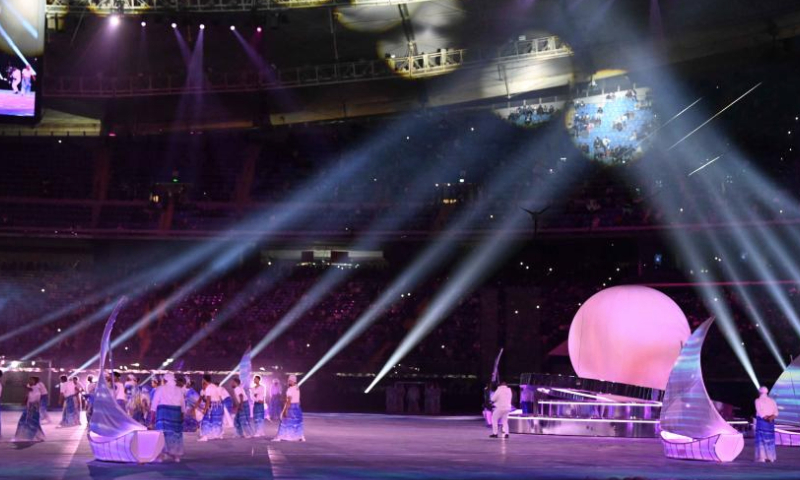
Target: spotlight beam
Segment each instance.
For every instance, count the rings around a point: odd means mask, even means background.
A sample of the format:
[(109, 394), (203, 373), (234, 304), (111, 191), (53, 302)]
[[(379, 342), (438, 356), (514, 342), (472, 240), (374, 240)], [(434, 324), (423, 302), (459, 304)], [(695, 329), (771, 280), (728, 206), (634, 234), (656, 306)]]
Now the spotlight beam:
[(667, 149), (667, 152), (671, 150), (705, 126), (727, 110), (742, 99), (748, 95), (762, 84), (762, 82), (759, 82), (748, 90), (746, 92), (705, 121), (700, 125), (691, 131)]
[[(460, 213), (458, 218), (443, 231), (439, 235), (435, 242), (428, 246), (401, 275), (368, 308), (307, 373), (302, 378), (300, 384), (306, 381), (362, 334), (392, 305), (399, 299), (401, 294), (408, 292), (430, 275), (451, 256), (457, 246), (456, 233), (470, 225), (481, 215), (485, 214), (489, 206), (487, 202), (481, 201), (478, 205)], [(506, 188), (509, 179), (513, 178), (516, 172), (510, 171), (500, 175), (495, 175), (487, 188), (487, 192), (496, 192)]]
[[(370, 233), (393, 229), (404, 223), (415, 215), (423, 202), (415, 201), (427, 195), (431, 179), (446, 171), (445, 162), (434, 162), (423, 172), (415, 176), (410, 192), (405, 195), (405, 199), (415, 207), (405, 208), (397, 215), (386, 215), (373, 222), (368, 231), (361, 236), (354, 249), (359, 250), (369, 250), (378, 246), (378, 241)], [(254, 357), (286, 331), (310, 309), (319, 303), (325, 295), (334, 289), (338, 284), (350, 277), (344, 271), (329, 269), (319, 281), (312, 287), (311, 291), (303, 296), (303, 302), (298, 302), (262, 339), (251, 351), (251, 357)], [(470, 144), (480, 143), (479, 137), (472, 137)], [(236, 372), (235, 368), (222, 382), (226, 381)]]
[[(718, 287), (707, 284), (703, 286), (694, 286), (706, 306), (719, 320), (718, 324), (720, 329), (746, 373), (757, 389), (760, 385), (751, 362), (744, 347), (740, 336), (729, 309), (720, 299), (725, 299)], [(702, 257), (697, 244), (684, 230), (671, 229), (669, 233), (679, 252), (685, 255), (691, 265), (702, 265)], [(677, 223), (680, 219), (676, 218), (674, 206), (682, 198), (679, 198), (680, 192), (674, 192), (665, 189), (665, 194), (654, 196), (657, 205), (669, 218), (672, 223)], [(666, 169), (677, 178), (683, 176), (676, 170), (680, 167), (674, 163), (668, 162), (659, 168)], [(635, 172), (641, 176), (640, 181), (646, 181), (652, 178), (652, 173), (639, 169)]]
[[(245, 290), (241, 291), (229, 302), (225, 305), (218, 315), (193, 334), (190, 338), (166, 359), (161, 364), (158, 370), (162, 370), (179, 359), (187, 352), (196, 345), (218, 330), (223, 326), (232, 318), (246, 307), (250, 297), (271, 290), (274, 285), (283, 277), (283, 273), (274, 269), (264, 273), (260, 274), (257, 278), (251, 281)], [(144, 385), (153, 377), (153, 373), (140, 383)], [(260, 284), (262, 280), (266, 282), (265, 286)]]
[[(381, 379), (449, 315), (463, 297), (471, 292), (488, 273), (499, 265), (502, 258), (510, 254), (517, 240), (513, 232), (522, 222), (527, 221), (526, 217), (510, 215), (503, 222), (502, 226), (498, 229), (459, 265), (455, 273), (437, 294), (413, 327), (407, 334), (365, 391), (369, 393)], [(549, 198), (563, 187), (562, 182), (548, 177), (544, 184), (531, 189), (536, 200)]]
[[(726, 261), (721, 264), (726, 275), (734, 279), (734, 288), (737, 293), (744, 301), (746, 309), (746, 313), (752, 324), (756, 327), (759, 334), (767, 346), (773, 356), (781, 367), (785, 369), (786, 365), (775, 340), (767, 324), (755, 306), (755, 303), (748, 289), (743, 286), (738, 280), (742, 278), (741, 273), (732, 261)], [(705, 235), (716, 251), (724, 252), (725, 258), (734, 258), (734, 256), (722, 243), (712, 231), (706, 230)], [(736, 240), (742, 240), (737, 236)], [(707, 189), (711, 185), (706, 185)], [(697, 204), (694, 201), (696, 209)]]
[[(327, 172), (321, 172), (312, 178), (286, 202), (293, 208), (274, 207), (255, 215), (238, 226), (239, 230), (258, 229), (263, 223), (271, 223), (271, 231), (260, 233), (259, 240), (271, 238), (275, 231), (287, 226), (301, 223), (307, 220), (311, 212), (303, 206), (313, 203), (323, 196), (323, 192), (331, 190), (340, 181), (351, 177), (362, 170), (375, 157), (369, 154), (374, 150), (384, 149), (391, 138), (396, 138), (392, 128), (387, 128), (386, 133), (377, 139), (359, 147), (333, 176)], [(226, 247), (222, 253), (201, 275), (189, 282), (176, 293), (170, 296), (164, 303), (164, 309), (168, 308), (181, 297), (191, 292), (191, 289), (202, 285), (207, 281), (225, 272), (238, 257), (250, 248), (249, 244), (241, 242), (231, 230), (213, 241)], [(112, 347), (115, 347), (132, 336), (140, 329), (148, 325), (156, 317), (151, 311), (113, 341)], [(84, 363), (76, 372), (84, 370), (98, 359), (98, 354)], [(405, 119), (401, 125), (409, 122)]]

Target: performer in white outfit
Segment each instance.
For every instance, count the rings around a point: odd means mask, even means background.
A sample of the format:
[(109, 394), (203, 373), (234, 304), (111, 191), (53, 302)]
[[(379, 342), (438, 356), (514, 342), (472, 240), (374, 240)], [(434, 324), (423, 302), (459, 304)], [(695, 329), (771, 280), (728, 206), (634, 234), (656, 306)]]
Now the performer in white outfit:
[(78, 388), (73, 380), (69, 380), (65, 375), (61, 377), (60, 391), (63, 403), (62, 419), (58, 427), (71, 427), (80, 425), (80, 405)]
[(513, 409), (512, 402), (512, 392), (505, 382), (501, 382), (498, 388), (491, 396), (491, 401), (493, 402), (492, 421), (492, 432), (491, 438), (498, 438), (498, 422), (502, 422), (503, 438), (508, 438), (508, 416)]
[(255, 437), (261, 437), (266, 435), (265, 426), (265, 415), (267, 396), (268, 395), (266, 385), (261, 384), (261, 376), (255, 376), (253, 385), (251, 387), (251, 393), (253, 401), (253, 428)]
[(164, 377), (164, 384), (156, 388), (150, 408), (155, 418), (155, 429), (164, 432), (165, 444), (161, 460), (171, 458), (176, 462), (180, 462), (180, 458), (184, 453), (183, 430), (183, 417), (186, 411), (185, 396), (182, 388), (177, 386), (173, 373), (166, 373)]
[(201, 435), (199, 441), (205, 441), (223, 438), (223, 427), (224, 409), (221, 396), (220, 389), (212, 380), (210, 375), (206, 374), (203, 378), (203, 396), (205, 407), (204, 415), (200, 424)]
[(775, 462), (776, 458), (775, 439), (775, 420), (779, 414), (777, 403), (768, 395), (769, 391), (766, 387), (762, 386), (759, 390), (759, 396), (755, 402), (756, 411), (755, 428), (755, 461), (760, 462)]

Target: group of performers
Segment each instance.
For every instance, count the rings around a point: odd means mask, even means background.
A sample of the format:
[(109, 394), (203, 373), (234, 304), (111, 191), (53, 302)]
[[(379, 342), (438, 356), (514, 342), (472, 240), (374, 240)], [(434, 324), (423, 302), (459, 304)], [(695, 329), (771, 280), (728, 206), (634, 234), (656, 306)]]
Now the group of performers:
[(29, 95), (32, 90), (32, 85), (36, 78), (36, 73), (28, 63), (21, 69), (9, 64), (4, 72), (0, 72), (0, 79), (8, 83), (13, 93), (25, 96)]
[[(300, 407), (300, 392), (295, 375), (288, 376), (288, 387), (284, 395), (280, 382), (275, 378), (269, 387), (257, 375), (246, 390), (238, 377), (232, 380), (233, 394), (213, 380), (210, 375), (203, 375), (199, 394), (189, 378), (168, 373), (153, 378), (149, 385), (140, 386), (137, 378), (130, 374), (123, 383), (119, 372), (114, 372), (105, 378), (118, 406), (132, 418), (149, 429), (163, 431), (165, 439), (165, 448), (159, 460), (179, 461), (184, 452), (184, 433), (197, 433), (199, 442), (222, 439), (225, 426), (233, 427), (237, 437), (254, 438), (267, 436), (266, 422), (279, 421), (278, 433), (272, 441), (305, 441), (302, 411)], [(47, 389), (39, 377), (31, 376), (25, 386), (27, 391), (25, 408), (19, 421), (13, 443), (28, 443), (45, 441), (45, 435), (41, 425), (47, 415)], [(84, 409), (90, 424), (94, 406), (93, 399), (97, 385), (91, 376), (87, 377), (87, 384), (81, 383), (77, 377), (69, 378), (62, 376), (59, 387), (62, 404), (62, 417), (58, 427), (81, 426), (80, 413)]]

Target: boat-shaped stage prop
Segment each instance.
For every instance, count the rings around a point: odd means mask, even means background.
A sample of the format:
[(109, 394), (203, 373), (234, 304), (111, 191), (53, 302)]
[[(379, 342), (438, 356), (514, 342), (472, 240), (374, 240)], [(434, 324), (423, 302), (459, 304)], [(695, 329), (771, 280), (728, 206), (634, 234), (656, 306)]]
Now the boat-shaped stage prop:
[(787, 446), (800, 446), (800, 356), (790, 364), (780, 376), (771, 389), (770, 394), (778, 404), (779, 414), (776, 420), (775, 431), (775, 439), (776, 445)]
[(126, 299), (123, 297), (117, 304), (106, 324), (101, 342), (100, 360), (100, 372), (94, 396), (93, 411), (89, 426), (88, 439), (95, 458), (100, 461), (130, 463), (148, 463), (158, 458), (164, 447), (164, 437), (162, 431), (150, 431), (127, 415), (116, 402), (113, 394), (107, 385), (105, 368), (110, 349), (110, 336), (117, 316)]
[(670, 458), (722, 462), (732, 462), (742, 451), (744, 444), (743, 435), (725, 421), (711, 402), (702, 378), (701, 357), (702, 346), (710, 327), (714, 321), (713, 317), (703, 323), (690, 337), (682, 349), (669, 377), (663, 401), (660, 417), (661, 438), (665, 455)]

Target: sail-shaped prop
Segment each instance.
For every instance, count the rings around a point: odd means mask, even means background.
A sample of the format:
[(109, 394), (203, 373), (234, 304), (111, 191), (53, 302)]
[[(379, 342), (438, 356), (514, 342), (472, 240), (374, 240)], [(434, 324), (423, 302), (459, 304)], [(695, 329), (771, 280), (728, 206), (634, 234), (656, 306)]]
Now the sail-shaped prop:
[(89, 442), (96, 459), (102, 461), (134, 463), (149, 463), (159, 456), (164, 446), (163, 432), (157, 431), (150, 431), (130, 417), (116, 402), (114, 393), (110, 389), (106, 380), (106, 363), (110, 350), (110, 341), (111, 333), (119, 311), (127, 299), (123, 297), (118, 302), (107, 321), (101, 341), (100, 356), (100, 372), (94, 396), (93, 409), (88, 435)]
[(661, 437), (665, 455), (670, 458), (723, 462), (733, 461), (742, 451), (744, 444), (743, 436), (727, 423), (717, 411), (709, 397), (702, 378), (701, 357), (702, 346), (710, 327), (714, 321), (713, 317), (707, 320), (693, 333), (684, 346), (670, 374), (664, 397), (660, 419)]
[(787, 367), (774, 384), (769, 394), (776, 401), (779, 411), (775, 426), (776, 438), (776, 445), (791, 446), (800, 446), (800, 356)]
[(245, 393), (246, 398), (249, 398), (250, 383), (252, 374), (251, 348), (249, 346), (244, 353), (242, 357), (238, 366), (239, 373), (240, 377), (240, 381), (243, 389)]
[(497, 385), (500, 381), (499, 368), (499, 364), (505, 348), (501, 348), (495, 361), (494, 364), (491, 381), (493, 385)]

